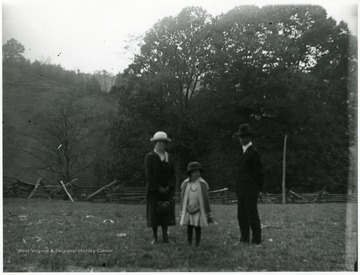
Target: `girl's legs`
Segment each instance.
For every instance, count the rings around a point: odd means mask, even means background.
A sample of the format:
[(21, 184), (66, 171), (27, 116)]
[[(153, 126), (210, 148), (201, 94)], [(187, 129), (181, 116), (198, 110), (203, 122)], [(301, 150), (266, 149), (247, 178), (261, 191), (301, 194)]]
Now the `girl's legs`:
[(187, 228), (187, 232), (188, 242), (190, 246), (192, 244), (193, 232), (193, 228), (195, 228), (191, 225), (188, 225)]
[(202, 227), (199, 226), (195, 227), (196, 245), (197, 246), (199, 246), (201, 237), (201, 228)]

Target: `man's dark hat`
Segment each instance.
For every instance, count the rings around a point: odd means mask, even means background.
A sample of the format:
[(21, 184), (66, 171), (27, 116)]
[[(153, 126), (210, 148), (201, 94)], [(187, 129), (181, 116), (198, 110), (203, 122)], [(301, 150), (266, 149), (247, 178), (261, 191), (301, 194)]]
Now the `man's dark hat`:
[(251, 136), (256, 133), (254, 132), (253, 132), (249, 124), (245, 123), (244, 124), (240, 124), (238, 130), (235, 134), (235, 135), (240, 137)]
[(200, 163), (195, 161), (196, 162), (191, 162), (187, 165), (187, 169), (186, 174), (188, 174), (189, 175), (192, 171), (197, 170), (202, 171), (200, 172), (204, 172), (204, 169), (203, 169), (201, 164)]

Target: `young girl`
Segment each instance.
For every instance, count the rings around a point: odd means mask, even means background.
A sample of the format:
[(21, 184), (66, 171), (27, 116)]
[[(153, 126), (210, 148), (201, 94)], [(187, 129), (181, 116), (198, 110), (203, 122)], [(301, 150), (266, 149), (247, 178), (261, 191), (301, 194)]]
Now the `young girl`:
[(213, 221), (213, 216), (211, 212), (208, 194), (208, 185), (205, 180), (201, 178), (201, 174), (204, 170), (199, 162), (190, 162), (187, 167), (186, 173), (189, 177), (181, 184), (181, 212), (180, 225), (187, 225), (187, 232), (188, 242), (190, 246), (192, 244), (193, 234), (193, 230), (195, 227), (196, 246), (199, 246), (200, 242), (201, 234), (201, 227), (206, 226)]

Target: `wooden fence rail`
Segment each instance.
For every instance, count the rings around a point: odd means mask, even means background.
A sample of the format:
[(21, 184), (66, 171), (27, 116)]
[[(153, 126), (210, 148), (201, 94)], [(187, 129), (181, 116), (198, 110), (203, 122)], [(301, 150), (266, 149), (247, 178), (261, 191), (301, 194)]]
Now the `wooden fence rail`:
[[(100, 188), (80, 187), (75, 185), (76, 178), (68, 183), (64, 184), (74, 200), (87, 200), (95, 202), (106, 202), (132, 204), (138, 204), (146, 200), (146, 191), (145, 187), (126, 187), (119, 185), (116, 180)], [(13, 178), (3, 177), (3, 193), (4, 197), (41, 198), (65, 198), (68, 196), (61, 185), (50, 185), (40, 184), (39, 180), (35, 183), (29, 183)], [(297, 193), (289, 189), (286, 195), (286, 203), (343, 203), (348, 202), (357, 203), (357, 194), (332, 194), (328, 193), (323, 190), (313, 193)], [(232, 204), (237, 202), (237, 197), (235, 192), (230, 191), (226, 188), (209, 191), (209, 198), (212, 204)], [(269, 194), (258, 199), (260, 203), (282, 203), (282, 194)], [(175, 192), (175, 198), (176, 202), (180, 202), (180, 192)], [(76, 197), (73, 193), (80, 194)], [(72, 189), (76, 187), (76, 192)]]

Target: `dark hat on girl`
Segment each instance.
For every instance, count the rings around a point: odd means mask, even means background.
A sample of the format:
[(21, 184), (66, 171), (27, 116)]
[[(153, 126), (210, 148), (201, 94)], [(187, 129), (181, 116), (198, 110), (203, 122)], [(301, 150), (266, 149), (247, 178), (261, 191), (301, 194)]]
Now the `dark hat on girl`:
[(254, 132), (253, 132), (249, 124), (245, 123), (246, 124), (240, 124), (238, 130), (235, 134), (235, 135), (240, 137), (251, 136), (256, 133)]
[(191, 162), (187, 165), (187, 169), (186, 174), (188, 174), (188, 175), (193, 171), (198, 170), (202, 172), (204, 172), (204, 169), (203, 169), (201, 164), (200, 163), (195, 161), (196, 162)]

